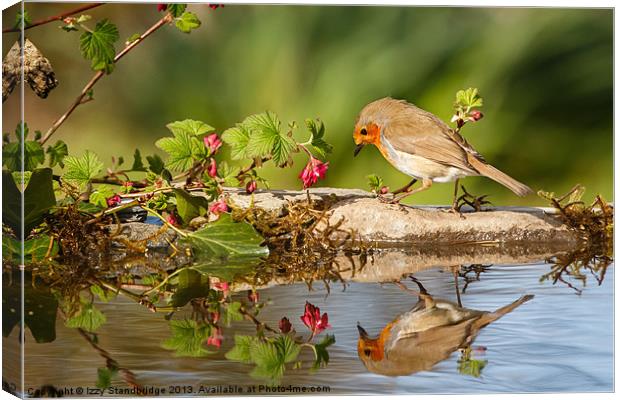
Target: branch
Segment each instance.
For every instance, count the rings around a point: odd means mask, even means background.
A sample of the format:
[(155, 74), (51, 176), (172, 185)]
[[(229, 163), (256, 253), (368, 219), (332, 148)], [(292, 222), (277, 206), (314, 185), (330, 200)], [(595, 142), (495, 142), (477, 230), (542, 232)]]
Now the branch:
[[(63, 13), (40, 20), (33, 23), (25, 27), (22, 29), (26, 30), (55, 21), (61, 21), (67, 17), (106, 4), (104, 3), (93, 3), (70, 10)], [(2, 33), (17, 32), (21, 32), (21, 27), (15, 27), (13, 28), (9, 28), (3, 29)]]
[[(103, 77), (105, 71), (97, 71), (94, 75), (82, 90), (81, 92), (66, 112), (58, 118), (48, 130), (43, 137), (39, 140), (40, 144), (44, 144), (74, 111), (78, 106), (84, 103), (84, 98), (88, 96), (88, 93), (97, 82)], [(115, 64), (126, 54), (159, 28), (172, 20), (172, 15), (168, 13), (156, 23), (147, 30), (137, 39), (125, 47), (122, 51), (117, 54), (113, 60)]]

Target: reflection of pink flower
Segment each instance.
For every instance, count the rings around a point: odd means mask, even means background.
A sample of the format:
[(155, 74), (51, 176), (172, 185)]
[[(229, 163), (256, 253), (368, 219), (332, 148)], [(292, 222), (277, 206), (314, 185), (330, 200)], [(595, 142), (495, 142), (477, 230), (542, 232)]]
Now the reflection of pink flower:
[(252, 290), (248, 290), (248, 300), (253, 303), (258, 303), (259, 299), (259, 293), (255, 291)]
[(214, 158), (211, 158), (210, 160), (210, 164), (207, 170), (208, 174), (211, 178), (215, 178), (217, 175), (217, 166), (216, 162)]
[(212, 345), (218, 348), (221, 347), (223, 337), (221, 328), (217, 327), (218, 328), (213, 329), (211, 334), (207, 341), (207, 345)]
[(165, 11), (167, 8), (167, 4), (159, 3), (161, 4), (157, 4), (157, 8), (158, 12)]
[(281, 332), (285, 334), (290, 332), (292, 327), (292, 326), (288, 318), (287, 317), (283, 317), (279, 322), (279, 328)]
[(320, 312), (320, 308), (317, 307), (308, 302), (306, 302), (304, 315), (300, 317), (303, 323), (312, 331), (312, 336), (320, 333), (324, 330), (331, 327), (328, 322), (328, 316), (326, 312), (321, 316)]
[(221, 141), (216, 133), (214, 133), (204, 137), (204, 142), (205, 146), (209, 149), (210, 155), (215, 154), (217, 151), (222, 145), (222, 141)]
[(220, 313), (216, 311), (209, 314), (210, 318), (210, 319), (214, 324), (218, 322), (220, 318)]
[(209, 206), (209, 211), (214, 214), (219, 215), (219, 214), (224, 212), (228, 212), (228, 207), (225, 200), (221, 199), (211, 204), (210, 208)]
[(299, 178), (302, 180), (304, 189), (305, 189), (313, 185), (317, 182), (319, 178), (324, 179), (326, 173), (330, 162), (324, 163), (314, 157), (310, 157), (310, 160), (301, 172)]
[(224, 8), (224, 4), (220, 4), (208, 3), (208, 6), (212, 9), (214, 10), (220, 7)]
[(218, 282), (213, 284), (213, 288), (217, 291), (219, 291), (223, 292), (224, 297), (227, 297), (229, 289), (229, 284), (226, 282)]
[(118, 205), (121, 201), (121, 197), (117, 194), (116, 194), (111, 197), (107, 199), (106, 200), (107, 206), (109, 207), (113, 207)]
[(249, 181), (246, 186), (246, 193), (249, 194), (253, 193), (256, 190), (257, 186), (257, 182), (253, 180), (251, 181)]

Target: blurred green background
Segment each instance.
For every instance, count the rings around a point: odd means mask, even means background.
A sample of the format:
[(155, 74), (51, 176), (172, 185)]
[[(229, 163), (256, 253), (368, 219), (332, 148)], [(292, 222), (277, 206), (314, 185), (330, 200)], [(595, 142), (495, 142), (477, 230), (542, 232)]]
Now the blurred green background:
[[(367, 148), (354, 160), (352, 134), (355, 117), (366, 103), (385, 96), (403, 98), (449, 121), (456, 90), (471, 86), (478, 87), (485, 101), (483, 121), (465, 126), (464, 136), (494, 165), (534, 188), (563, 193), (579, 182), (586, 186), (588, 200), (596, 193), (613, 200), (613, 91), (613, 11), (608, 9), (364, 7), (228, 5), (213, 11), (205, 5), (193, 4), (188, 7), (202, 19), (202, 26), (188, 35), (171, 26), (159, 30), (129, 54), (95, 86), (95, 101), (79, 107), (52, 138), (66, 140), (70, 153), (79, 154), (86, 149), (94, 150), (107, 163), (114, 154), (130, 160), (134, 149), (139, 147), (144, 155), (157, 151), (153, 141), (167, 134), (166, 122), (188, 118), (202, 120), (222, 131), (251, 114), (268, 110), (276, 112), (284, 123), (295, 120), (301, 128), (306, 117), (322, 117), (327, 127), (326, 139), (335, 146), (327, 179), (319, 183), (323, 186), (367, 188), (367, 174), (381, 174), (393, 190), (408, 182), (408, 177), (393, 169), (374, 148)], [(45, 130), (64, 112), (93, 73), (79, 51), (79, 33), (64, 33), (57, 22), (27, 30), (27, 36), (53, 64), (60, 84), (44, 101), (25, 88), (26, 121), (32, 130)], [(87, 12), (96, 21), (106, 17), (119, 26), (122, 42), (135, 33), (140, 33), (161, 17), (154, 4), (108, 4)], [(490, 194), (494, 204), (545, 204), (534, 195), (522, 200), (489, 179), (474, 177), (463, 181), (470, 192)], [(297, 175), (306, 161), (298, 155), (293, 169), (265, 168), (262, 173), (277, 188), (301, 188)], [(451, 198), (452, 184), (435, 184), (431, 190), (409, 198), (411, 203), (447, 204)], [(33, 21), (77, 7), (74, 3), (25, 3)], [(3, 131), (12, 131), (19, 119), (17, 91), (4, 104)], [(13, 26), (18, 6), (3, 11), (3, 27)], [(19, 34), (2, 34), (5, 55)], [(298, 129), (297, 138), (305, 140), (304, 129)]]

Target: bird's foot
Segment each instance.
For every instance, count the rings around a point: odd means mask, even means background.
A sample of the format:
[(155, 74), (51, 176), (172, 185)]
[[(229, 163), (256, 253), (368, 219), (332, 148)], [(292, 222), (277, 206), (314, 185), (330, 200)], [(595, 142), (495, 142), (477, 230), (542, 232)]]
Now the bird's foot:
[(483, 206), (492, 203), (486, 199), (488, 195), (477, 196), (470, 194), (462, 184), (461, 187), (463, 194), (457, 199), (453, 205), (452, 210), (462, 215), (460, 210), (464, 205), (468, 205), (474, 209), (477, 212), (483, 211)]

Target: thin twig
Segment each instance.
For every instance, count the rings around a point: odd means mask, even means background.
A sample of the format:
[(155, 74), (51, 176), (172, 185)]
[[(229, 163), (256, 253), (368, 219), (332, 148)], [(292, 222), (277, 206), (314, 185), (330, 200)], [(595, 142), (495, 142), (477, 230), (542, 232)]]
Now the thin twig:
[[(42, 144), (46, 143), (54, 133), (64, 122), (80, 104), (83, 104), (83, 100), (88, 94), (92, 88), (104, 75), (104, 71), (101, 70), (96, 72), (66, 112), (58, 118), (39, 141)], [(169, 13), (162, 18), (142, 34), (139, 38), (132, 42), (116, 55), (113, 61), (115, 64), (126, 54), (159, 28), (172, 20), (173, 16)]]
[[(29, 25), (24, 27), (23, 29), (26, 30), (55, 21), (61, 21), (67, 17), (106, 4), (104, 3), (93, 3), (73, 9), (57, 15), (51, 16), (41, 20), (34, 22)], [(13, 28), (9, 28), (3, 29), (2, 33), (17, 32), (21, 32), (21, 27), (15, 27)]]

